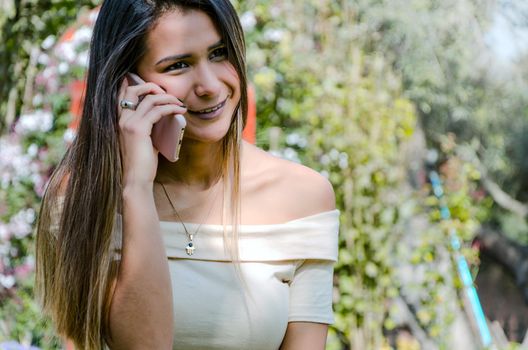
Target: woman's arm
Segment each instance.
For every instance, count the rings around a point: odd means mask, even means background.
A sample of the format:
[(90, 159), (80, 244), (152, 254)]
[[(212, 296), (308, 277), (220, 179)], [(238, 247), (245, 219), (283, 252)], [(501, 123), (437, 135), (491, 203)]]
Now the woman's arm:
[(328, 325), (326, 324), (307, 322), (289, 322), (287, 328), (286, 333), (282, 344), (281, 345), (280, 350), (324, 350), (326, 345)]
[[(313, 318), (323, 321), (331, 311), (332, 297), (333, 263), (326, 261), (306, 261), (298, 267), (290, 288), (290, 312), (295, 314), (294, 319), (305, 318), (307, 313), (312, 314)], [(335, 210), (335, 196), (332, 186), (329, 181), (310, 169), (298, 167), (299, 174), (296, 180), (292, 180), (289, 187), (297, 191), (297, 196), (293, 192), (291, 197), (299, 202), (294, 203), (293, 207), (302, 211), (299, 217)], [(300, 320), (288, 322), (285, 336), (281, 345), (280, 350), (325, 350), (328, 328), (328, 324)]]
[(121, 110), (119, 123), (120, 131), (121, 158), (123, 166), (123, 237), (120, 268), (116, 282), (110, 310), (110, 335), (109, 344), (112, 349), (168, 349), (172, 348), (173, 332), (173, 312), (171, 279), (153, 194), (153, 183), (156, 173), (158, 152), (154, 149), (150, 136), (152, 127), (162, 116), (186, 112), (175, 96), (168, 95), (157, 85), (148, 83), (129, 87), (125, 78), (120, 93), (120, 99), (126, 98), (134, 103), (139, 100), (139, 96), (145, 96), (136, 110), (126, 109)]
[(173, 330), (173, 314), (171, 282), (168, 265), (159, 227), (159, 222), (154, 202), (152, 187), (144, 185), (131, 185), (125, 187), (123, 195), (123, 241), (120, 270), (115, 286), (110, 315), (111, 344), (109, 344), (112, 349), (168, 349), (172, 348)]

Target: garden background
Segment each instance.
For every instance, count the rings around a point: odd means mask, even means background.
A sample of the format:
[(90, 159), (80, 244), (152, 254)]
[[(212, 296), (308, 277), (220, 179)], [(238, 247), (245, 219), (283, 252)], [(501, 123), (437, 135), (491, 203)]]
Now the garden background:
[[(330, 330), (327, 349), (479, 349), (483, 347), (457, 266), (460, 259), (467, 261), (482, 302), (495, 349), (528, 348), (528, 223), (528, 34), (528, 5), (523, 0), (234, 0), (246, 32), (249, 76), (255, 91), (257, 112), (257, 145), (279, 156), (311, 166), (330, 179), (335, 188), (341, 220), (339, 259), (335, 271), (335, 323)], [(98, 0), (0, 0), (0, 267), (0, 348), (59, 348), (63, 347), (33, 299), (34, 257), (34, 229), (40, 201), (49, 174), (74, 136), (78, 119), (92, 27), (97, 14)], [(439, 172), (443, 193), (433, 191), (430, 176)], [(452, 242), (455, 233), (461, 248)]]

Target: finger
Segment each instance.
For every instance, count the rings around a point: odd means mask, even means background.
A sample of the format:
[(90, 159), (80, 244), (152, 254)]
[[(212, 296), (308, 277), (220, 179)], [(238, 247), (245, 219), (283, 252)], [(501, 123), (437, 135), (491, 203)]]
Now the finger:
[(125, 108), (121, 107), (121, 102), (125, 100), (129, 101), (133, 103), (137, 103), (139, 97), (131, 95), (133, 94), (128, 91), (130, 86), (128, 81), (125, 77), (122, 82), (119, 90), (118, 97), (118, 119), (121, 123), (126, 118), (130, 116), (134, 111), (133, 109)]
[(156, 107), (159, 106), (170, 105), (174, 106), (173, 113), (178, 114), (185, 114), (187, 111), (186, 107), (179, 105), (180, 101), (176, 97), (169, 95), (166, 94), (162, 95), (148, 95), (139, 105), (133, 113), (123, 113), (125, 116), (120, 120), (124, 123), (133, 123), (137, 124), (141, 123), (143, 119), (145, 119), (147, 114), (149, 114), (152, 110), (157, 111)]
[(129, 85), (128, 79), (124, 78), (122, 83), (120, 92), (119, 97), (120, 104), (122, 100), (126, 100), (132, 102), (130, 103), (139, 104), (141, 97), (147, 94), (164, 94), (165, 92), (162, 88), (157, 85), (153, 83), (148, 83), (136, 85)]
[(144, 121), (149, 123), (151, 126), (158, 122), (161, 118), (165, 116), (169, 116), (177, 114), (182, 114), (182, 108), (183, 107), (171, 104), (167, 104), (165, 105), (160, 105), (153, 107), (149, 113), (145, 116)]
[(120, 121), (120, 125), (121, 129), (127, 133), (139, 135), (143, 135), (150, 134), (153, 125), (157, 122), (164, 116), (179, 114), (183, 114), (185, 110), (180, 106), (172, 104), (164, 104), (155, 106), (148, 111), (145, 115), (138, 113), (134, 113), (135, 117), (129, 118), (124, 118)]
[(128, 86), (125, 93), (125, 98), (130, 99), (134, 102), (138, 100), (140, 96), (151, 94), (165, 94), (166, 92), (161, 87), (154, 83), (146, 83), (143, 84)]
[(127, 79), (123, 79), (123, 80), (120, 87), (118, 95), (118, 99), (119, 101), (123, 99), (124, 99), (126, 89), (129, 85), (129, 84)]
[[(174, 104), (179, 106), (184, 109), (186, 108), (181, 101), (177, 98), (171, 95), (167, 94), (161, 95), (147, 95), (141, 102), (136, 109), (139, 114), (145, 114), (151, 109), (155, 106), (159, 105), (170, 104)], [(186, 113), (184, 111), (179, 113)]]

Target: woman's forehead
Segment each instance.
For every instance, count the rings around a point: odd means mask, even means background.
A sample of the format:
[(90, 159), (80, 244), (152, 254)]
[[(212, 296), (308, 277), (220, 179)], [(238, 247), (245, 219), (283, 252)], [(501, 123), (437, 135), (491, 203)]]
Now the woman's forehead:
[(182, 11), (177, 9), (169, 11), (161, 16), (157, 21), (156, 25), (150, 30), (147, 36), (147, 42), (148, 54), (154, 56), (192, 53), (203, 51), (212, 45), (218, 42), (221, 38), (215, 26), (209, 16), (203, 12), (195, 10)]

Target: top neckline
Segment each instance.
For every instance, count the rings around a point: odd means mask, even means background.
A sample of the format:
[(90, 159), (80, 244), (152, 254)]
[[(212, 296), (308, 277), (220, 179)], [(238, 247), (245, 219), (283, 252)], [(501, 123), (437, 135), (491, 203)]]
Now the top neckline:
[[(262, 224), (243, 224), (238, 227), (277, 227), (299, 223), (301, 223), (305, 221), (309, 221), (323, 217), (328, 216), (339, 214), (339, 209), (332, 209), (334, 210), (325, 211), (295, 219), (290, 220), (282, 223)], [(201, 225), (199, 223), (183, 222), (177, 221), (173, 221), (159, 220), (160, 224), (172, 226), (182, 226), (182, 224), (189, 227)], [(202, 228), (206, 227), (215, 228), (221, 228), (224, 226), (221, 224), (202, 224), (201, 226)], [(226, 227), (230, 227), (233, 225), (226, 225)]]

